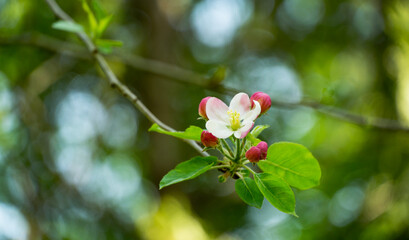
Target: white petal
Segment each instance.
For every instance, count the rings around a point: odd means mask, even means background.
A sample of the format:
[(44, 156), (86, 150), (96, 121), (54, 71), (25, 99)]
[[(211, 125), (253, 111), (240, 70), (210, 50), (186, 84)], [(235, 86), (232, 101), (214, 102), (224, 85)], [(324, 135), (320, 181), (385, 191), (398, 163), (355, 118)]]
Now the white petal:
[(206, 106), (206, 113), (209, 120), (215, 120), (224, 122), (228, 123), (229, 121), (229, 117), (227, 113), (229, 109), (227, 105), (219, 99), (214, 97), (212, 97), (207, 101)]
[(255, 107), (244, 115), (241, 119), (243, 122), (244, 125), (245, 123), (246, 122), (252, 122), (260, 115), (261, 109), (259, 102), (253, 100)]
[(250, 111), (251, 102), (250, 101), (249, 96), (245, 93), (239, 93), (235, 95), (231, 101), (230, 104), (229, 108), (234, 111), (237, 111), (240, 115), (244, 115), (248, 112)]
[(225, 122), (214, 120), (210, 120), (206, 122), (206, 127), (208, 131), (218, 138), (222, 138), (224, 139), (230, 137), (233, 133), (233, 132), (228, 126)]
[(238, 130), (234, 132), (234, 136), (237, 138), (241, 139), (247, 136), (247, 135), (254, 125), (254, 122), (249, 122), (246, 124)]

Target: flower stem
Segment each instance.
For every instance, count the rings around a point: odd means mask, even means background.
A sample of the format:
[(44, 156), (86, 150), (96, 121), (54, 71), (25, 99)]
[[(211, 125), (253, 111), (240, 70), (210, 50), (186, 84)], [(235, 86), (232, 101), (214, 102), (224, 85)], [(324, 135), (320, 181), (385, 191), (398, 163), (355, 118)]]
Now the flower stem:
[(217, 148), (224, 156), (233, 161), (233, 156), (226, 151), (226, 149), (219, 145)]
[(226, 164), (228, 162), (218, 159), (217, 162), (219, 163)]
[(243, 165), (244, 167), (250, 171), (253, 175), (253, 177), (256, 173), (254, 170), (249, 167), (245, 165)]
[(241, 156), (241, 146), (240, 148), (241, 144), (240, 139), (237, 138), (236, 141), (236, 151), (235, 162), (238, 162), (240, 160)]
[(245, 147), (247, 139), (248, 138), (244, 138), (242, 142), (241, 149), (242, 152), (239, 154), (241, 155), (243, 151), (244, 149), (245, 151)]
[(209, 169), (215, 169), (226, 168), (230, 168), (230, 165), (216, 165), (218, 166), (214, 166)]
[(244, 181), (244, 177), (238, 172), (234, 173), (237, 175)]
[(223, 144), (224, 146), (228, 151), (229, 152), (231, 157), (233, 157), (234, 156), (230, 146), (229, 145), (224, 139), (221, 139), (222, 146)]

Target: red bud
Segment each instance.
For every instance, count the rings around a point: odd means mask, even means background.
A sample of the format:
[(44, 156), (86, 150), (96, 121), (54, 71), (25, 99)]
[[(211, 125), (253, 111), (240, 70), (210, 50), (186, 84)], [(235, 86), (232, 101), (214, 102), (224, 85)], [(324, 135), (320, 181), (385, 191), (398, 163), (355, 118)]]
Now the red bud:
[(267, 143), (263, 141), (262, 141), (256, 146), (254, 146), (249, 149), (246, 153), (245, 155), (248, 160), (253, 163), (256, 163), (262, 160), (266, 159), (268, 147)]
[(259, 148), (255, 147), (251, 147), (246, 153), (245, 155), (248, 160), (253, 163), (255, 163), (259, 161), (261, 157), (261, 150)]
[(265, 113), (271, 106), (272, 105), (271, 100), (271, 99), (268, 94), (261, 92), (257, 92), (253, 94), (250, 99), (251, 101), (251, 108), (255, 107), (254, 106), (254, 104), (253, 100), (258, 101), (260, 105), (261, 109), (261, 111), (260, 115)]
[(216, 147), (219, 143), (219, 142), (218, 138), (214, 136), (214, 135), (209, 132), (205, 130), (204, 130), (201, 135), (201, 140), (202, 144), (206, 147)]
[(261, 153), (260, 157), (262, 158), (260, 160), (266, 159), (268, 147), (268, 144), (266, 142), (262, 141), (256, 146), (256, 147), (260, 149)]
[(206, 97), (202, 99), (199, 105), (199, 107), (198, 111), (200, 116), (207, 120), (208, 120), (208, 118), (206, 112), (206, 105), (207, 101), (212, 97)]

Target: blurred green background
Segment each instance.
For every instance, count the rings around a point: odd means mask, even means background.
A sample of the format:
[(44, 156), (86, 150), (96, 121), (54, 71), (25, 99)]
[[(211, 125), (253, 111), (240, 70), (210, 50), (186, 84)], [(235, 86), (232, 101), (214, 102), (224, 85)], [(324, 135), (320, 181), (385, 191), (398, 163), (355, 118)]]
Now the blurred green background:
[[(107, 58), (116, 75), (164, 122), (181, 131), (190, 125), (204, 126), (204, 122), (198, 120), (197, 108), (201, 99), (210, 95), (229, 101), (233, 95), (226, 88), (236, 88), (251, 94), (258, 90), (268, 93), (277, 104), (257, 123), (271, 125), (260, 137), (270, 144), (277, 141), (293, 141), (307, 146), (319, 161), (322, 169), (321, 185), (315, 189), (296, 192), (298, 218), (279, 212), (266, 201), (261, 210), (245, 205), (234, 192), (234, 181), (218, 184), (216, 171), (207, 173), (197, 179), (178, 184), (158, 191), (158, 184), (162, 176), (179, 163), (196, 155), (195, 151), (180, 140), (147, 131), (151, 123), (110, 85), (75, 35), (50, 28), (57, 19), (43, 0), (0, 0), (0, 239), (146, 239), (150, 240), (219, 239), (409, 239), (409, 131), (391, 131), (367, 126), (358, 126), (298, 103), (307, 100), (346, 110), (358, 115), (396, 120), (403, 125), (409, 125), (409, 1), (358, 0), (342, 1), (318, 0), (256, 0), (101, 0), (101, 5), (115, 16), (104, 37), (122, 41), (124, 45)], [(79, 23), (86, 24), (87, 18), (79, 0), (60, 1), (61, 7)], [(218, 74), (227, 68), (225, 79)]]

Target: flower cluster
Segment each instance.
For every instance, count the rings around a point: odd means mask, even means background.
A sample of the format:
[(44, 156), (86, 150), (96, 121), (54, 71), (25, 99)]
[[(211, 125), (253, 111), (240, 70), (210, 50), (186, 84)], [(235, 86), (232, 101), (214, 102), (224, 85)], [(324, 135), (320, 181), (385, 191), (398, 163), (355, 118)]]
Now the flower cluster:
[[(149, 130), (188, 140), (201, 141), (205, 148), (201, 151), (215, 150), (219, 151), (222, 157), (203, 154), (181, 163), (163, 177), (159, 185), (160, 189), (167, 186), (194, 178), (211, 169), (216, 169), (222, 173), (218, 178), (219, 182), (225, 182), (229, 177), (235, 180), (234, 187), (239, 197), (247, 204), (258, 208), (262, 207), (264, 198), (281, 211), (297, 216), (295, 212), (295, 200), (294, 193), (290, 186), (300, 189), (308, 189), (319, 184), (321, 172), (318, 162), (307, 148), (299, 144), (287, 142), (276, 142), (270, 146), (265, 142), (260, 140), (257, 135), (270, 126), (262, 125), (255, 126), (255, 122), (259, 117), (267, 112), (272, 103), (270, 98), (266, 93), (256, 92), (250, 97), (244, 93), (237, 93), (228, 105), (216, 97), (206, 97), (200, 102), (198, 111), (201, 119), (206, 121), (206, 130), (196, 126), (191, 126), (183, 132), (167, 131), (154, 123)], [(257, 172), (253, 168), (256, 164), (258, 168)]]
[[(206, 130), (202, 132), (201, 141), (206, 148), (214, 148), (219, 150), (224, 156), (225, 164), (231, 171), (227, 173), (236, 178), (235, 174), (239, 174), (240, 166), (249, 162), (255, 163), (266, 158), (268, 146), (266, 142), (259, 142), (256, 146), (252, 146), (252, 142), (247, 142), (247, 137), (254, 125), (256, 119), (267, 111), (271, 106), (271, 100), (267, 93), (257, 92), (250, 97), (245, 93), (239, 93), (234, 96), (228, 106), (222, 101), (215, 97), (206, 97), (200, 102), (198, 111), (200, 116), (206, 121)], [(226, 141), (230, 139), (230, 144)]]

